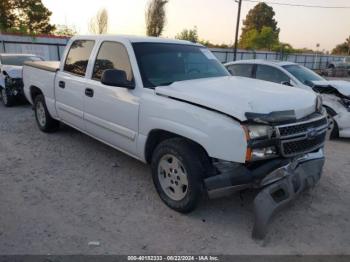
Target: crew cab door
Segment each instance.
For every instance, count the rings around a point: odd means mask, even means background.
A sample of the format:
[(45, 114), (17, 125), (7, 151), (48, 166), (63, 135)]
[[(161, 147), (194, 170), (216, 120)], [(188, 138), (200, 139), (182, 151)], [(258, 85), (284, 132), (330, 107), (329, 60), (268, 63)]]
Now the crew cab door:
[(106, 41), (101, 43), (91, 70), (91, 76), (87, 81), (85, 86), (84, 103), (85, 110), (84, 115), (85, 124), (87, 132), (97, 138), (121, 150), (130, 154), (136, 155), (136, 146), (138, 127), (139, 97), (135, 95), (136, 90), (128, 89), (124, 87), (108, 86), (101, 83), (102, 73), (107, 69), (116, 69), (125, 71), (128, 80), (133, 82), (133, 73), (128, 53), (126, 48), (122, 43), (110, 41)]
[(55, 82), (56, 109), (59, 117), (62, 121), (83, 131), (85, 128), (83, 117), (84, 113), (84, 94), (86, 86), (86, 81), (85, 77), (89, 59), (91, 55), (94, 45), (94, 40), (76, 40), (71, 45), (65, 60), (63, 67), (57, 74)]

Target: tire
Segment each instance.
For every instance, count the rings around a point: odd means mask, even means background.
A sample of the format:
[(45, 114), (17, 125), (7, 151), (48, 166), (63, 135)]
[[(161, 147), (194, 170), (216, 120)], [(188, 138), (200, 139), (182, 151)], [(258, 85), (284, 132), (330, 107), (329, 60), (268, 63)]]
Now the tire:
[(197, 147), (184, 139), (180, 138), (173, 138), (164, 141), (159, 144), (153, 152), (151, 165), (153, 181), (157, 191), (161, 199), (167, 206), (176, 211), (182, 213), (188, 213), (194, 210), (198, 204), (202, 196), (203, 188), (203, 175), (204, 173), (203, 162), (200, 156), (201, 155)]
[(326, 108), (327, 114), (327, 118), (329, 123), (328, 136), (330, 140), (333, 140), (339, 138), (339, 130), (337, 122), (334, 120), (334, 116), (337, 114), (330, 108)]
[(35, 97), (34, 104), (34, 109), (36, 121), (38, 126), (40, 130), (44, 132), (49, 133), (56, 131), (59, 127), (59, 121), (56, 120), (51, 117), (47, 109), (45, 99), (43, 95), (38, 95)]
[(8, 95), (5, 88), (1, 88), (1, 94), (2, 102), (5, 107), (11, 107), (14, 103), (14, 97), (10, 96), (8, 96)]

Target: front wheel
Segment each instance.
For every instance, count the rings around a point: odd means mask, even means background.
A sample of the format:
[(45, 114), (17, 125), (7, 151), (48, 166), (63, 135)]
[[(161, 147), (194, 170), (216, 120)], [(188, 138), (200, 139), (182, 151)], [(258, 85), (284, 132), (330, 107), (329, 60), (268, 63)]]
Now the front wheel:
[(200, 157), (200, 154), (194, 145), (182, 138), (172, 138), (164, 141), (157, 146), (153, 154), (151, 166), (153, 179), (157, 192), (164, 203), (171, 208), (182, 213), (187, 213), (194, 210), (202, 196), (202, 179), (204, 171)]
[(53, 132), (57, 130), (59, 126), (59, 122), (51, 117), (47, 109), (44, 96), (42, 95), (37, 95), (34, 101), (34, 108), (35, 116), (37, 124), (41, 131), (46, 132)]
[(2, 103), (3, 103), (5, 107), (11, 107), (14, 103), (14, 98), (12, 96), (8, 95), (5, 88), (1, 88), (1, 93)]

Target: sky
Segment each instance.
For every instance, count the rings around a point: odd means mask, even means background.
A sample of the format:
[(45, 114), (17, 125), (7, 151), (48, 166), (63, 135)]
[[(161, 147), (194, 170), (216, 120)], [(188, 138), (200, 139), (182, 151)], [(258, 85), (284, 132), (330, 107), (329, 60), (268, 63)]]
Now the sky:
[[(330, 50), (350, 36), (350, 9), (322, 9), (272, 5), (276, 14), (275, 18), (281, 30), (280, 35), (280, 41), (292, 44), (296, 48), (308, 48), (317, 49), (315, 44), (320, 43), (319, 50)], [(53, 12), (51, 22), (55, 24), (64, 24), (75, 27), (79, 34), (88, 34), (88, 28), (89, 20), (102, 8), (106, 8), (109, 13), (109, 28), (108, 33), (115, 34), (145, 35), (145, 10), (149, 0), (42, 0), (46, 7)], [(167, 23), (162, 36), (172, 38), (184, 29), (197, 27), (200, 38), (218, 44), (224, 43), (232, 45), (234, 38), (238, 4), (233, 0), (170, 0), (166, 7), (167, 15)], [(350, 6), (350, 0), (269, 0), (266, 2), (273, 2), (330, 6)], [(243, 1), (242, 7), (241, 24), (250, 9), (257, 4)]]

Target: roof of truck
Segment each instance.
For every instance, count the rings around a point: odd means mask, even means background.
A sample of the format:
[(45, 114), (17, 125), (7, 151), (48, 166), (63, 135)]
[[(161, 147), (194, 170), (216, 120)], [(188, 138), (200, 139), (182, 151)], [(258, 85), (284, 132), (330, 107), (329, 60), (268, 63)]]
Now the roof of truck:
[(242, 60), (231, 62), (226, 63), (225, 65), (229, 65), (234, 64), (241, 63), (262, 64), (271, 65), (282, 66), (291, 65), (295, 65), (296, 63), (288, 61), (271, 60), (255, 59), (251, 59), (249, 60)]
[(99, 39), (106, 40), (122, 40), (132, 42), (130, 43), (145, 42), (168, 43), (193, 45), (202, 46), (201, 44), (190, 42), (191, 41), (173, 39), (158, 37), (147, 37), (143, 36), (123, 35), (83, 35), (79, 36), (76, 36), (72, 38), (73, 40), (80, 39), (88, 39), (101, 40)]

